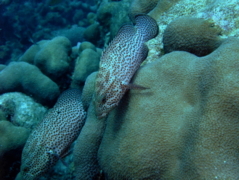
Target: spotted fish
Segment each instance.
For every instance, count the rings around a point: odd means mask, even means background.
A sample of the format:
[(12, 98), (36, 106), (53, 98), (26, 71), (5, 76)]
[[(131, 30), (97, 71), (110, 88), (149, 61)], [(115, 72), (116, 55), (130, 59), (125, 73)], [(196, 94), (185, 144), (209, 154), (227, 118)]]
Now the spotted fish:
[(16, 179), (19, 180), (33, 180), (37, 179), (46, 172), (62, 157), (66, 154), (69, 147), (79, 134), (84, 122), (86, 115), (81, 102), (80, 95), (80, 91), (76, 89), (71, 89), (62, 93), (54, 107), (47, 114), (42, 121), (33, 131), (29, 137), (24, 147), (22, 154), (22, 160), (21, 169)]
[(148, 49), (145, 42), (157, 36), (158, 32), (158, 27), (156, 21), (148, 15), (139, 15), (135, 17), (135, 26), (131, 25), (126, 25), (121, 28), (116, 36), (109, 45), (103, 52), (101, 58), (99, 71), (96, 79), (95, 88), (95, 106), (96, 114), (98, 118), (102, 118), (106, 117), (109, 112), (115, 107), (116, 107), (123, 96), (125, 94), (126, 90), (132, 87), (137, 87), (130, 84), (130, 81), (144, 59), (146, 59), (148, 53)]

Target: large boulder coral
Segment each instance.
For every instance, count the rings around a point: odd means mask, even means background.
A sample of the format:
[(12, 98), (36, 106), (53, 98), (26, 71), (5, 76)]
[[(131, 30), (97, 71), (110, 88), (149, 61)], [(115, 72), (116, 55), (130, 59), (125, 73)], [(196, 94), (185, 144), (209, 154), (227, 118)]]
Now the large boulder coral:
[(22, 92), (33, 97), (33, 98), (41, 103), (49, 105), (52, 105), (58, 96), (59, 96), (60, 92), (59, 88), (56, 83), (46, 76), (35, 66), (25, 62), (12, 62), (1, 71), (0, 72), (0, 94), (8, 92)]
[[(95, 159), (96, 156), (99, 167), (93, 166), (103, 171), (108, 179), (199, 179), (237, 179), (239, 176), (239, 141), (238, 137), (239, 133), (239, 120), (238, 116), (239, 108), (239, 82), (238, 78), (239, 66), (238, 56), (239, 50), (239, 39), (233, 38), (229, 38), (222, 43), (219, 48), (207, 56), (201, 57), (196, 56), (187, 52), (178, 51), (170, 53), (155, 61), (142, 67), (135, 76), (133, 83), (141, 85), (150, 88), (146, 90), (131, 90), (126, 94), (117, 108), (111, 112), (105, 122), (106, 126), (105, 130), (102, 141), (91, 128), (87, 130), (83, 128), (81, 133), (88, 132), (80, 135), (87, 136), (87, 140), (94, 149), (99, 146), (99, 150), (92, 155), (92, 151), (86, 152), (90, 148), (88, 143), (86, 148), (83, 146), (77, 145), (74, 152), (84, 152), (85, 160), (88, 160), (89, 166), (95, 163), (88, 155)], [(96, 126), (97, 131), (104, 131), (102, 124), (97, 125), (98, 120), (86, 119), (86, 125), (91, 122), (91, 127)], [(94, 111), (91, 111), (92, 114), (88, 114), (88, 118), (94, 118)], [(80, 158), (78, 164), (80, 168), (84, 162)], [(89, 174), (96, 170), (88, 168)], [(84, 172), (86, 168), (85, 167), (82, 174), (88, 174)], [(82, 153), (78, 157), (82, 158)], [(84, 143), (81, 137), (81, 143)], [(96, 143), (96, 138), (99, 138)]]

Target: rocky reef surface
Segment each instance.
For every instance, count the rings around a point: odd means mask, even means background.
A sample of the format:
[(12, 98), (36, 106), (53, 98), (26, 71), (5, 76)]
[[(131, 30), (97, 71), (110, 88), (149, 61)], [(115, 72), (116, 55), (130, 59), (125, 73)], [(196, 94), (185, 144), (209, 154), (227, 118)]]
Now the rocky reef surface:
[[(0, 2), (0, 81), (0, 179), (14, 179), (19, 171), (21, 163), (21, 152), (30, 133), (51, 109), (59, 96), (65, 89), (74, 88), (82, 90), (82, 99), (84, 107), (87, 112), (87, 119), (74, 148), (75, 141), (69, 149), (69, 154), (61, 160), (40, 179), (80, 179), (96, 177), (100, 179), (207, 179), (238, 179), (239, 175), (238, 138), (238, 67), (239, 5), (236, 0), (154, 0), (151, 5), (145, 0), (98, 0), (26, 1), (5, 0)], [(147, 58), (131, 82), (149, 88), (143, 90), (131, 89), (125, 94), (118, 107), (114, 109), (104, 121), (100, 121), (95, 117), (94, 104), (94, 85), (101, 57), (102, 51), (116, 35), (121, 26), (128, 23), (132, 24), (132, 14), (141, 12), (148, 14), (156, 20), (159, 28), (159, 35), (146, 43), (149, 50)]]

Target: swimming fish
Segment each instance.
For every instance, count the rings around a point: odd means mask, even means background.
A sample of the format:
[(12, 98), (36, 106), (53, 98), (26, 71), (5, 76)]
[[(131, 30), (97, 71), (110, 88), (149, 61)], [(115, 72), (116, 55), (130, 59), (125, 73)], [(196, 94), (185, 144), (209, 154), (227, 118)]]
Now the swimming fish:
[(46, 115), (40, 124), (36, 127), (30, 135), (24, 147), (22, 154), (22, 161), (21, 168), (20, 172), (15, 180), (33, 180), (37, 179), (55, 165), (58, 160), (66, 155), (69, 147), (79, 134), (81, 129), (84, 124), (86, 114), (83, 108), (80, 97), (80, 91), (76, 89), (71, 89), (62, 93), (55, 105)]
[(131, 25), (125, 25), (121, 28), (116, 36), (105, 50), (103, 51), (100, 62), (100, 67), (96, 78), (95, 87), (95, 93), (94, 97), (95, 105), (96, 116), (100, 119), (105, 118), (110, 111), (119, 104), (120, 101), (127, 89), (141, 87), (139, 86), (130, 84), (130, 81), (142, 62), (142, 61), (146, 59), (148, 53), (148, 49), (145, 42), (157, 36), (158, 32), (158, 25), (154, 19), (147, 15), (139, 15), (135, 17), (135, 26)]

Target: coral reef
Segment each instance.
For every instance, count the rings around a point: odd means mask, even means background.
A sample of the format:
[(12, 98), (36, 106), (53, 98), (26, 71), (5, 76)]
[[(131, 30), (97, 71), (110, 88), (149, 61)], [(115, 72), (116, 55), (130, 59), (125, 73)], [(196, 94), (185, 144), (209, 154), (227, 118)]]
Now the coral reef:
[(36, 102), (30, 97), (22, 93), (18, 92), (12, 92), (10, 93), (5, 93), (2, 95), (0, 95), (0, 110), (4, 112), (3, 113), (6, 119), (7, 120), (11, 121), (14, 125), (24, 127), (28, 129), (32, 129), (38, 123), (40, 119), (42, 119), (44, 114), (47, 112), (47, 108)]
[(6, 93), (0, 96), (0, 142), (1, 146), (0, 147), (0, 179), (14, 179), (19, 170), (21, 153), (23, 147), (32, 129), (39, 121), (43, 116), (47, 110), (46, 108), (39, 104), (35, 102), (32, 98), (25, 95), (21, 93), (15, 92), (13, 93)]
[(105, 37), (108, 32), (110, 32), (109, 38), (105, 38), (104, 43), (104, 44), (108, 44), (109, 41), (113, 39), (122, 25), (126, 23), (130, 22), (128, 15), (128, 12), (130, 4), (130, 0), (120, 1), (113, 2), (115, 1), (102, 0), (102, 2), (101, 2), (97, 12), (97, 20), (102, 27), (102, 33), (101, 38)]
[(71, 87), (76, 87), (80, 85), (82, 86), (84, 83), (86, 79), (92, 72), (97, 71), (99, 67), (100, 55), (100, 54), (93, 50), (89, 48), (87, 48), (82, 51), (76, 60), (75, 67), (72, 77)]
[(222, 41), (219, 36), (220, 34), (221, 36), (221, 28), (217, 26), (215, 26), (213, 22), (208, 21), (201, 18), (183, 17), (179, 18), (178, 18), (170, 23), (165, 30), (163, 36), (164, 51), (165, 53), (169, 53), (173, 51), (185, 51), (189, 52), (198, 56), (204, 56), (209, 54), (214, 50), (220, 45)]
[(149, 1), (145, 0), (133, 0), (130, 7), (129, 11), (129, 15), (132, 21), (134, 21), (135, 16), (138, 14), (144, 13), (145, 14), (149, 13), (157, 4), (159, 0), (153, 0)]
[(87, 119), (85, 124), (79, 136), (76, 141), (76, 146), (75, 144), (73, 155), (74, 153), (74, 159), (75, 167), (76, 179), (82, 179), (87, 180), (98, 179), (102, 176), (100, 166), (99, 168), (97, 153), (104, 133), (105, 123), (104, 119), (98, 120), (95, 114), (95, 110), (93, 101), (92, 101), (90, 106), (88, 109)]
[(92, 24), (85, 29), (84, 34), (84, 38), (85, 40), (93, 43), (96, 44), (100, 37), (100, 28), (99, 23), (95, 23), (93, 24)]
[[(10, 53), (8, 56), (0, 56), (0, 62), (4, 63), (11, 59), (12, 60), (17, 60), (22, 53), (31, 45), (40, 40), (45, 39), (51, 39), (54, 37), (59, 35), (68, 37), (75, 44), (74, 40), (70, 37), (74, 36), (76, 40), (82, 41), (83, 34), (84, 28), (91, 24), (87, 18), (87, 13), (96, 13), (96, 5), (91, 1), (77, 1), (79, 0), (63, 1), (59, 2), (53, 5), (49, 5), (48, 1), (37, 1), (25, 0), (21, 2), (17, 1), (8, 1), (12, 3), (1, 3), (7, 1), (5, 0), (0, 2), (0, 10), (2, 17), (0, 20), (0, 47), (4, 47), (4, 49), (0, 49), (0, 54), (6, 54), (4, 50), (9, 49)], [(81, 28), (80, 32), (74, 31)], [(19, 3), (21, 3), (21, 8), (19, 8)], [(73, 33), (70, 36), (69, 32)], [(81, 35), (76, 37), (77, 34)]]
[(76, 25), (74, 25), (69, 29), (62, 29), (51, 32), (55, 37), (59, 36), (63, 36), (69, 39), (72, 45), (77, 45), (78, 42), (82, 42), (84, 39), (83, 35), (85, 31), (85, 28), (84, 27), (80, 27)]
[(0, 71), (4, 69), (6, 66), (7, 65), (0, 64)]
[(113, 112), (109, 114), (105, 131), (98, 153), (98, 160), (100, 167), (106, 174), (107, 179), (215, 179), (236, 179), (239, 175), (238, 125), (239, 99), (238, 93), (239, 87), (238, 77), (239, 66), (238, 62), (239, 42), (238, 38), (229, 38), (217, 49), (207, 56), (202, 57), (198, 57), (189, 53), (177, 51), (166, 55), (152, 63), (144, 66), (137, 73), (133, 82), (151, 88), (144, 91), (132, 90), (123, 98), (120, 104)]
[(48, 105), (52, 105), (60, 93), (59, 88), (56, 83), (53, 82), (53, 81), (43, 74), (41, 72), (36, 66), (29, 64), (25, 62), (12, 62), (5, 68), (1, 71), (0, 72), (0, 93), (13, 92), (15, 91), (22, 92), (34, 97), (36, 100), (44, 104)]
[(96, 51), (96, 49), (95, 45), (90, 42), (85, 41), (81, 43), (79, 47), (79, 52), (81, 52), (86, 49), (91, 49), (95, 51)]
[[(20, 158), (19, 152), (23, 147), (27, 139), (30, 132), (29, 130), (23, 127), (14, 126), (11, 122), (4, 120), (0, 120), (0, 169), (0, 179), (4, 179), (9, 176), (9, 177), (14, 178), (12, 175), (15, 173), (9, 169), (9, 165), (10, 166)], [(17, 155), (19, 157), (16, 157), (16, 153)]]
[(3, 120), (0, 120), (0, 131), (1, 135), (0, 144), (1, 142), (0, 151), (0, 159), (4, 154), (4, 153), (13, 149), (16, 149), (23, 146), (25, 143), (30, 131), (23, 127), (14, 126), (11, 122)]
[(159, 18), (162, 14), (163, 13), (168, 11), (171, 7), (175, 6), (179, 1), (180, 4), (182, 0), (158, 0), (158, 2), (156, 6), (149, 14), (151, 16), (156, 19), (160, 19)]
[[(219, 0), (212, 1), (204, 0), (193, 0), (195, 1), (187, 0), (181, 0), (177, 2), (175, 0), (166, 2), (174, 2), (170, 8), (166, 8), (167, 10), (162, 12), (160, 9), (154, 8), (155, 9), (148, 14), (152, 16), (157, 20), (159, 27), (160, 31), (158, 36), (154, 39), (148, 42), (147, 44), (150, 50), (147, 58), (145, 64), (153, 61), (164, 54), (162, 39), (164, 31), (169, 23), (176, 19), (176, 18), (184, 16), (188, 16), (198, 18), (202, 18), (206, 20), (213, 21), (214, 25), (222, 28), (222, 37), (225, 38), (230, 36), (234, 36), (239, 37), (239, 17), (238, 13), (239, 5), (236, 0), (227, 0), (223, 1)], [(155, 16), (151, 13), (159, 11), (160, 11), (160, 14)], [(159, 1), (158, 5), (162, 2), (164, 1)], [(162, 9), (166, 9), (162, 6), (161, 7)]]
[(85, 82), (85, 83), (82, 94), (82, 103), (85, 109), (89, 109), (88, 108), (92, 99), (93, 93), (94, 95), (95, 87), (95, 80), (98, 72), (94, 72), (88, 76)]
[(46, 75), (52, 79), (56, 81), (58, 80), (69, 71), (71, 60), (69, 56), (69, 55), (71, 51), (71, 45), (70, 40), (65, 37), (60, 36), (56, 37), (51, 40), (45, 41), (47, 40), (41, 41), (36, 45), (34, 45), (28, 49), (25, 53), (20, 59), (20, 61), (24, 61), (29, 62), (35, 65)]
[[(9, 180), (14, 179), (20, 168), (20, 156), (24, 144), (29, 134), (49, 108), (53, 106), (58, 96), (63, 90), (74, 87), (82, 90), (83, 86), (82, 100), (83, 108), (88, 109), (86, 122), (76, 142), (68, 146), (69, 151), (60, 154), (67, 157), (60, 161), (40, 179), (58, 180), (75, 179), (74, 170), (78, 179), (218, 179), (238, 179), (239, 175), (238, 162), (238, 87), (237, 88), (239, 40), (228, 36), (239, 36), (239, 5), (237, 0), (154, 0), (150, 1), (144, 0), (55, 0), (40, 1), (36, 0), (26, 0), (22, 1), (2, 0), (0, 4), (0, 62), (0, 126), (0, 179)], [(97, 73), (99, 59), (103, 46), (107, 49), (108, 44), (115, 36), (120, 27), (126, 23), (128, 27), (135, 23), (134, 18), (137, 13), (147, 13), (156, 20), (160, 31), (158, 36), (146, 43), (149, 49), (148, 56), (133, 80), (129, 82), (128, 87), (144, 88), (144, 90), (136, 89), (127, 90), (116, 109), (112, 111), (106, 119), (97, 119), (94, 106), (95, 80)], [(54, 151), (60, 146), (48, 148), (43, 156), (58, 161), (61, 156)], [(177, 17), (180, 21), (169, 35), (173, 35), (167, 47), (166, 35)], [(188, 47), (181, 49), (177, 43), (182, 43), (182, 39)], [(212, 38), (208, 41), (200, 41), (209, 33)], [(33, 147), (42, 153), (45, 145)], [(216, 35), (220, 26), (223, 41)], [(65, 103), (74, 108), (70, 97)], [(115, 51), (121, 52), (121, 48), (113, 48), (109, 54)], [(33, 149), (29, 154), (29, 161), (33, 162), (38, 159), (31, 160), (30, 155), (34, 153)], [(81, 96), (79, 92), (75, 97), (79, 103)], [(179, 31), (190, 36), (182, 38)], [(50, 125), (44, 129), (49, 134)], [(184, 16), (191, 17), (182, 22)], [(196, 37), (200, 40), (192, 38), (190, 32)], [(56, 119), (60, 110), (54, 113)], [(195, 26), (197, 31), (190, 31)], [(24, 170), (25, 160), (21, 165)], [(184, 29), (178, 28), (185, 24)], [(215, 27), (210, 27), (212, 21)], [(75, 113), (72, 109), (70, 116)], [(74, 147), (74, 156), (71, 152)], [(201, 22), (201, 27), (197, 28)]]

